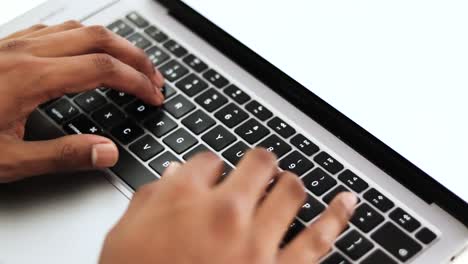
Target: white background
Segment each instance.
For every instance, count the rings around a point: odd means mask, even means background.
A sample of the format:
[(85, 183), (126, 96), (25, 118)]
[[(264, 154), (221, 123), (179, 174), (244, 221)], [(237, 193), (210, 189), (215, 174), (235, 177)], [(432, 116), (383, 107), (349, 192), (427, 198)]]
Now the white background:
[[(0, 5), (0, 25), (10, 21), (11, 20), (17, 16), (23, 14), (27, 11), (33, 7), (37, 6), (42, 3), (46, 1), (44, 0), (13, 0), (9, 1), (3, 0), (1, 4)], [(7, 2), (9, 3), (4, 3)]]

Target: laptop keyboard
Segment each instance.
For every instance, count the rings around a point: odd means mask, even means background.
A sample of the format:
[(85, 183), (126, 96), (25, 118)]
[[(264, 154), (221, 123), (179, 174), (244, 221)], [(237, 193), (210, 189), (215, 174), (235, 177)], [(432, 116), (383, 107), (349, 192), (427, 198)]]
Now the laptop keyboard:
[(280, 168), (296, 173), (303, 181), (308, 193), (308, 198), (285, 237), (283, 246), (290, 241), (308, 224), (314, 221), (325, 209), (328, 203), (341, 191), (352, 191), (359, 196), (359, 204), (347, 230), (338, 238), (334, 248), (321, 263), (330, 264), (363, 263), (405, 263), (425, 249), (436, 240), (437, 236), (420, 222), (333, 157), (268, 109), (199, 58), (136, 12), (131, 13), (108, 26), (110, 30), (126, 38), (136, 46), (145, 50), (150, 59), (168, 81), (164, 89), (166, 101), (162, 109), (150, 106), (130, 95), (106, 88), (102, 88), (76, 95), (68, 95), (43, 105), (39, 108), (69, 134), (96, 134), (109, 136), (117, 140), (120, 153), (119, 162), (111, 170), (134, 190), (147, 183), (158, 179), (170, 162), (186, 160), (197, 153), (208, 150), (218, 153), (225, 161), (224, 177), (232, 170), (247, 151), (256, 146), (264, 147), (278, 156)]

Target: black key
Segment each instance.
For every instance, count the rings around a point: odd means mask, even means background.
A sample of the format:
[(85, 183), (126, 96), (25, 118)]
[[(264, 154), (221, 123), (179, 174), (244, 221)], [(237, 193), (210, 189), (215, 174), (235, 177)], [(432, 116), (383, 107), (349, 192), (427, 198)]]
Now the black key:
[(212, 69), (210, 69), (203, 74), (203, 77), (207, 80), (212, 84), (218, 88), (222, 88), (225, 86), (229, 84), (229, 82), (226, 78), (221, 75), (216, 71)]
[(118, 108), (111, 104), (109, 104), (93, 113), (92, 117), (95, 121), (105, 129), (109, 129), (115, 126), (124, 121), (125, 117), (125, 114), (118, 109)]
[(355, 230), (351, 230), (343, 237), (337, 241), (336, 246), (344, 253), (353, 260), (357, 260), (371, 250), (374, 246), (371, 242)]
[(241, 105), (245, 103), (251, 99), (251, 97), (241, 90), (236, 86), (232, 84), (231, 83), (224, 91), (224, 93)]
[(190, 112), (194, 109), (195, 109), (195, 105), (188, 100), (188, 99), (183, 96), (179, 94), (171, 100), (169, 102), (165, 103), (164, 107), (170, 114), (176, 118), (180, 118), (184, 116)]
[(145, 27), (149, 26), (149, 22), (136, 12), (132, 12), (126, 16), (126, 18), (138, 27), (141, 28), (145, 28)]
[(243, 158), (246, 153), (250, 148), (244, 143), (240, 141), (233, 145), (229, 148), (222, 154), (224, 158), (225, 158), (234, 165), (236, 166), (239, 161)]
[(190, 54), (183, 59), (184, 64), (185, 63), (196, 72), (200, 73), (204, 71), (209, 68), (208, 67), (207, 64), (200, 60), (199, 58), (192, 54)]
[(183, 128), (180, 128), (168, 136), (164, 139), (164, 143), (167, 145), (178, 154), (180, 154), (186, 151), (190, 148), (198, 143), (198, 140)]
[(290, 225), (286, 233), (284, 238), (283, 239), (283, 243), (282, 241), (281, 247), (283, 247), (286, 245), (296, 237), (305, 227), (305, 226), (296, 219), (290, 224)]
[(399, 264), (395, 261), (381, 250), (379, 249), (377, 249), (377, 250), (373, 252), (362, 261), (361, 264)]
[(298, 148), (299, 150), (308, 156), (312, 156), (314, 154), (319, 151), (319, 147), (313, 143), (308, 139), (301, 134), (298, 134), (291, 139), (291, 144)]
[(148, 57), (153, 64), (154, 66), (158, 66), (167, 61), (170, 57), (169, 55), (158, 47), (157, 46), (153, 46), (153, 47), (145, 51)]
[(150, 159), (160, 153), (164, 150), (164, 147), (160, 144), (152, 137), (150, 135), (146, 135), (134, 143), (129, 147), (132, 152), (135, 153), (138, 157), (144, 161), (146, 161)]
[(236, 137), (222, 126), (219, 125), (204, 135), (202, 138), (208, 145), (214, 149), (214, 150), (219, 151), (225, 148), (236, 140)]
[(105, 98), (100, 94), (96, 91), (91, 91), (84, 93), (75, 98), (74, 101), (78, 106), (84, 110), (84, 111), (89, 113), (97, 109), (102, 106), (107, 102)]
[(188, 52), (186, 49), (175, 41), (173, 40), (169, 40), (162, 45), (174, 55), (179, 58), (187, 54)]
[(115, 127), (111, 130), (111, 134), (118, 139), (121, 143), (125, 145), (133, 141), (144, 134), (144, 130), (132, 121), (130, 120), (126, 120), (125, 122)]
[(133, 100), (135, 99), (135, 97), (131, 95), (121, 92), (114, 90), (110, 90), (107, 94), (108, 97), (118, 105), (122, 106), (129, 103)]
[(170, 98), (174, 95), (176, 94), (176, 90), (170, 85), (166, 83), (162, 88), (161, 91), (165, 98), (165, 100), (169, 99)]
[(176, 81), (185, 75), (189, 72), (187, 68), (183, 66), (178, 62), (174, 60), (172, 60), (165, 64), (159, 69), (160, 71), (168, 81), (172, 82)]
[(210, 151), (205, 145), (201, 144), (191, 150), (183, 156), (183, 159), (187, 161), (188, 160), (197, 154), (204, 152)]
[(163, 32), (156, 27), (154, 26), (150, 26), (143, 31), (154, 40), (160, 43), (166, 41), (168, 38), (168, 36)]
[(80, 93), (69, 93), (65, 94), (65, 96), (71, 99), (78, 95)]
[(59, 99), (57, 98), (50, 100), (44, 103), (43, 103), (40, 105), (39, 106), (40, 109), (45, 109), (51, 105)]
[(267, 120), (273, 116), (272, 112), (256, 101), (254, 100), (246, 105), (246, 110), (253, 114), (256, 117), (262, 121), (266, 121)]
[(396, 208), (396, 209), (392, 211), (389, 215), (392, 220), (409, 232), (413, 232), (421, 226), (421, 223), (413, 217), (400, 208)]
[(365, 199), (382, 212), (386, 213), (388, 211), (392, 208), (394, 207), (394, 203), (378, 191), (376, 189), (372, 188), (363, 195), (364, 199)]
[(430, 244), (433, 240), (437, 238), (437, 235), (434, 233), (429, 229), (425, 227), (424, 227), (416, 233), (416, 238), (420, 241), (425, 244)]
[(343, 170), (344, 166), (332, 157), (326, 152), (322, 152), (315, 156), (314, 161), (318, 163), (319, 165), (332, 174), (335, 174)]
[(78, 115), (80, 111), (67, 100), (65, 99), (60, 99), (47, 109), (47, 114), (58, 123), (60, 124)]
[(288, 155), (283, 159), (279, 162), (279, 166), (284, 170), (287, 170), (292, 172), (299, 176), (300, 176), (309, 170), (314, 167), (314, 164), (309, 160), (297, 151), (294, 151)]
[(158, 179), (157, 176), (145, 167), (134, 157), (126, 150), (119, 146), (119, 159), (116, 165), (110, 169), (125, 182), (134, 190), (138, 190), (141, 186)]
[(123, 21), (121, 20), (119, 20), (109, 25), (107, 28), (113, 32), (123, 37), (126, 37), (134, 32), (134, 29)]
[(354, 191), (358, 193), (360, 193), (367, 189), (369, 186), (366, 182), (349, 170), (345, 170), (345, 171), (341, 173), (337, 178)]
[(103, 93), (107, 92), (109, 89), (110, 88), (104, 87), (98, 87), (100, 88), (96, 89)]
[(194, 133), (198, 135), (204, 132), (216, 124), (214, 120), (201, 110), (198, 110), (191, 114), (182, 121), (183, 124)]
[(137, 100), (126, 107), (125, 110), (128, 114), (135, 118), (137, 121), (141, 121), (145, 119), (155, 112), (157, 108), (151, 105), (147, 104), (140, 100)]
[(134, 34), (127, 38), (130, 43), (135, 46), (141, 49), (146, 49), (151, 46), (151, 42), (145, 37), (142, 34), (138, 33), (134, 33)]
[(162, 154), (149, 163), (150, 167), (155, 170), (158, 174), (162, 176), (165, 170), (171, 163), (172, 162), (181, 162), (178, 158), (168, 151), (167, 151)]
[(422, 250), (422, 246), (418, 244), (415, 240), (406, 234), (393, 224), (389, 222), (387, 222), (371, 235), (371, 238), (379, 244), (386, 250), (395, 257), (400, 260), (404, 262), (411, 258), (415, 255)]
[(215, 117), (218, 119), (228, 127), (231, 128), (239, 124), (248, 118), (248, 114), (233, 103), (230, 103), (215, 114)]
[(251, 144), (255, 144), (256, 143), (265, 137), (270, 133), (269, 130), (254, 119), (250, 119), (235, 130), (236, 133), (249, 143)]
[(145, 122), (145, 127), (152, 133), (157, 137), (160, 138), (176, 128), (178, 126), (177, 123), (164, 112), (162, 111), (157, 111), (156, 113)]
[(257, 145), (264, 148), (268, 151), (275, 153), (278, 158), (280, 158), (290, 151), (292, 149), (290, 145), (289, 145), (281, 139), (276, 135), (271, 135), (263, 141)]
[(365, 203), (363, 203), (357, 208), (356, 209), (354, 214), (351, 220), (352, 223), (362, 231), (366, 233), (367, 233), (372, 230), (377, 226), (384, 221), (384, 217)]
[(326, 172), (319, 168), (316, 168), (308, 174), (303, 178), (302, 179), (306, 188), (313, 193), (318, 196), (320, 196), (331, 189), (333, 187), (337, 184), (337, 181), (326, 173)]
[(218, 92), (212, 88), (195, 98), (197, 99), (194, 100), (209, 112), (212, 112), (216, 110), (228, 102), (227, 98), (222, 95)]
[(68, 122), (64, 125), (64, 129), (69, 133), (72, 134), (91, 134), (102, 135), (103, 133), (102, 129), (100, 128), (93, 122), (83, 115), (79, 115), (78, 117), (69, 122)]
[(298, 217), (305, 222), (309, 222), (310, 221), (320, 214), (325, 210), (325, 206), (319, 201), (314, 198), (310, 195), (308, 193), (306, 201), (300, 210), (298, 214)]
[(328, 204), (339, 194), (343, 192), (349, 192), (349, 190), (345, 187), (343, 185), (339, 185), (331, 191), (326, 195), (323, 197), (323, 201), (327, 203)]
[(207, 88), (208, 88), (208, 84), (204, 81), (199, 78), (194, 74), (190, 74), (178, 82), (176, 83), (176, 87), (186, 94), (191, 97), (198, 94)]
[(278, 117), (276, 117), (274, 118), (268, 122), (268, 126), (271, 128), (283, 137), (285, 138), (289, 138), (290, 137), (296, 133), (296, 130), (289, 125)]
[(336, 252), (333, 253), (321, 262), (321, 264), (352, 264), (344, 258), (340, 253)]

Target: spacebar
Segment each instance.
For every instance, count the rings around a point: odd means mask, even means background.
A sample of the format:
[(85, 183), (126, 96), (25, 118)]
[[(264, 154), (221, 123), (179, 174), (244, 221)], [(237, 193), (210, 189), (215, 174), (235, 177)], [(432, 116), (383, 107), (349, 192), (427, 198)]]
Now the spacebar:
[(144, 166), (126, 150), (119, 146), (119, 159), (117, 164), (110, 169), (134, 190), (137, 190), (141, 186), (148, 183), (158, 179), (157, 176)]

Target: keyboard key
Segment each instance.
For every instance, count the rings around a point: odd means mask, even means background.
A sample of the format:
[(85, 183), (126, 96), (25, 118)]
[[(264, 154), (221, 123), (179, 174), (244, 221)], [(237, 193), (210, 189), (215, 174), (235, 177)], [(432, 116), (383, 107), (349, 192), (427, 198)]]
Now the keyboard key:
[(335, 174), (343, 170), (344, 166), (333, 158), (329, 154), (325, 152), (322, 152), (315, 156), (314, 161), (316, 162), (322, 167), (330, 173)]
[(121, 143), (125, 145), (128, 144), (144, 134), (144, 132), (142, 128), (137, 125), (137, 124), (130, 120), (126, 120), (125, 122), (117, 126), (111, 130), (111, 134), (118, 139)]
[(205, 145), (201, 144), (191, 150), (186, 154), (183, 157), (183, 159), (187, 161), (193, 157), (194, 156), (200, 153), (210, 151)]
[(165, 170), (171, 163), (172, 162), (181, 162), (177, 157), (170, 152), (168, 151), (167, 151), (162, 154), (149, 163), (150, 167), (156, 171), (159, 175), (163, 176), (163, 174)]
[(386, 250), (395, 257), (400, 260), (404, 262), (411, 258), (415, 255), (422, 250), (422, 246), (418, 244), (415, 240), (406, 234), (393, 224), (389, 222), (387, 222), (371, 235), (371, 238), (379, 244)]
[(270, 133), (269, 130), (254, 119), (250, 119), (235, 130), (236, 133), (249, 143), (251, 144), (255, 144), (256, 143), (265, 137)]
[(51, 105), (59, 99), (57, 98), (53, 98), (55, 99), (52, 99), (46, 102), (39, 105), (40, 110), (41, 109), (45, 109)]
[(363, 264), (377, 264), (375, 263), (382, 264), (399, 264), (391, 258), (385, 253), (382, 250), (378, 249), (377, 250), (373, 252), (360, 263)]
[(273, 116), (272, 112), (256, 101), (254, 100), (246, 105), (246, 110), (251, 113), (256, 117), (262, 121), (266, 121), (267, 120)]
[(230, 128), (234, 127), (239, 124), (246, 120), (248, 118), (248, 114), (233, 103), (230, 103), (215, 114), (215, 117), (218, 119), (228, 127)]
[(366, 182), (349, 170), (346, 170), (339, 175), (338, 178), (341, 181), (350, 188), (357, 193), (360, 193), (367, 189), (369, 186)]
[(89, 113), (97, 109), (107, 103), (106, 99), (100, 94), (96, 91), (90, 91), (85, 93), (84, 93), (75, 98), (74, 101), (80, 108)]
[(386, 213), (388, 211), (392, 208), (394, 207), (394, 203), (378, 191), (376, 189), (372, 188), (363, 195), (364, 199), (371, 203), (374, 206), (382, 212)]
[(176, 91), (170, 84), (166, 83), (165, 83), (163, 87), (162, 86), (161, 91), (165, 98), (165, 100), (167, 100), (177, 93)]
[(190, 148), (198, 143), (198, 140), (183, 128), (180, 128), (168, 136), (164, 139), (164, 143), (169, 146), (172, 150), (178, 154), (180, 154), (186, 151)]
[(169, 55), (158, 47), (157, 46), (153, 46), (153, 47), (145, 51), (148, 57), (153, 64), (154, 66), (158, 66), (167, 61), (170, 57)]
[(208, 66), (202, 61), (199, 58), (192, 54), (190, 54), (183, 59), (184, 64), (185, 63), (196, 72), (200, 73), (208, 69)]
[(195, 99), (196, 102), (209, 112), (212, 112), (218, 109), (222, 106), (228, 102), (228, 100), (218, 92), (212, 88), (202, 94)]
[(204, 81), (199, 78), (194, 74), (190, 74), (178, 82), (176, 84), (177, 89), (178, 88), (187, 95), (191, 97), (198, 94), (207, 88), (208, 88), (208, 84)]
[(187, 54), (188, 52), (187, 50), (175, 41), (173, 40), (169, 40), (162, 45), (174, 55), (179, 58)]
[(107, 28), (113, 32), (123, 37), (126, 37), (134, 32), (134, 29), (127, 24), (123, 21), (121, 20), (119, 20), (109, 25)]
[(149, 26), (149, 22), (136, 12), (132, 12), (126, 16), (126, 18), (138, 27), (141, 28), (145, 28), (145, 27)]
[(343, 192), (350, 192), (347, 188), (342, 185), (339, 185), (331, 191), (326, 195), (323, 197), (323, 201), (327, 203), (328, 204), (339, 194)]
[(268, 122), (268, 126), (271, 128), (283, 137), (285, 138), (289, 138), (290, 137), (296, 133), (296, 130), (289, 125), (278, 117), (276, 117), (274, 118)]
[(263, 147), (264, 148), (268, 151), (275, 153), (278, 158), (280, 158), (290, 151), (292, 149), (290, 145), (289, 145), (281, 139), (276, 135), (272, 135), (268, 137), (265, 140), (258, 144), (259, 147)]
[(390, 218), (403, 228), (409, 232), (413, 232), (421, 226), (421, 223), (413, 217), (400, 208), (397, 208), (394, 210), (389, 214)]
[(133, 100), (135, 99), (135, 97), (131, 95), (121, 92), (114, 90), (110, 90), (107, 94), (108, 97), (117, 104), (117, 105), (122, 106), (129, 103)]
[(371, 250), (374, 246), (371, 242), (355, 230), (351, 230), (343, 237), (337, 241), (336, 246), (344, 253), (353, 260), (357, 260)]
[(145, 127), (154, 135), (159, 138), (160, 138), (173, 130), (178, 126), (176, 122), (171, 118), (163, 111), (159, 110), (161, 111), (158, 111), (151, 117), (145, 122)]
[(79, 114), (79, 110), (68, 101), (69, 100), (64, 99), (60, 99), (60, 100), (56, 102), (51, 106), (46, 111), (49, 117), (50, 117), (58, 123), (60, 124), (64, 122), (73, 118)]
[(284, 170), (287, 170), (292, 172), (299, 176), (300, 176), (309, 170), (314, 167), (314, 164), (301, 154), (298, 151), (294, 151), (279, 162), (279, 166)]
[(344, 258), (340, 253), (336, 252), (334, 252), (324, 260), (320, 263), (323, 264), (352, 264)]
[(298, 217), (305, 222), (309, 222), (310, 221), (320, 214), (325, 210), (325, 206), (319, 201), (314, 198), (310, 195), (308, 193), (306, 201), (300, 210), (298, 214)]
[(102, 135), (103, 133), (102, 129), (101, 129), (93, 122), (83, 115), (79, 115), (78, 117), (69, 122), (64, 125), (64, 129), (70, 134), (89, 134)]
[(222, 88), (225, 86), (229, 84), (229, 82), (226, 78), (221, 75), (216, 71), (212, 69), (210, 69), (203, 74), (203, 77), (207, 80), (212, 84), (218, 88)]
[(145, 119), (155, 112), (157, 108), (151, 105), (149, 105), (140, 100), (137, 100), (126, 107), (125, 110), (128, 114), (135, 118), (137, 121), (141, 121)]
[(318, 196), (320, 196), (331, 189), (333, 187), (337, 184), (337, 181), (326, 173), (326, 172), (319, 168), (316, 168), (308, 174), (302, 179), (306, 188), (314, 194)]
[(166, 41), (168, 38), (168, 36), (163, 32), (156, 27), (154, 26), (150, 26), (144, 30), (145, 33), (154, 40), (159, 43)]
[(234, 165), (236, 166), (239, 161), (243, 158), (246, 153), (250, 148), (244, 143), (240, 141), (239, 141), (226, 150), (222, 155), (222, 156)]
[(107, 104), (107, 105), (93, 113), (92, 118), (100, 125), (105, 129), (109, 129), (119, 124), (124, 121), (125, 118), (125, 114), (112, 104)]
[(139, 48), (144, 50), (151, 46), (151, 42), (145, 37), (142, 34), (138, 33), (134, 33), (134, 34), (127, 38), (130, 43), (135, 46)]
[(129, 147), (131, 151), (144, 161), (146, 161), (152, 158), (163, 151), (164, 147), (160, 144), (152, 137), (150, 135), (146, 135), (134, 143)]
[(251, 97), (241, 90), (236, 86), (232, 84), (231, 83), (224, 91), (224, 93), (238, 103), (242, 105), (251, 99)]
[(174, 60), (171, 60), (165, 64), (159, 69), (160, 71), (168, 81), (173, 82), (174, 82), (186, 75), (189, 71), (187, 68), (183, 66), (178, 62)]
[(184, 116), (190, 112), (194, 109), (195, 109), (195, 105), (188, 100), (188, 99), (183, 96), (179, 94), (171, 100), (169, 102), (165, 103), (164, 108), (173, 116), (178, 119)]
[(197, 110), (191, 114), (182, 121), (183, 124), (190, 130), (197, 135), (198, 135), (204, 132), (216, 124), (214, 120), (201, 110)]
[(437, 238), (436, 234), (432, 232), (432, 231), (425, 227), (424, 227), (416, 233), (416, 238), (423, 243), (427, 245), (428, 244), (429, 244)]
[(293, 145), (306, 155), (309, 156), (311, 156), (319, 151), (319, 147), (313, 143), (308, 139), (301, 134), (298, 134), (291, 139), (291, 144)]
[(351, 220), (352, 223), (362, 231), (366, 233), (367, 233), (372, 230), (377, 226), (384, 221), (384, 217), (365, 203), (363, 203), (357, 208), (356, 209), (354, 214)]
[(281, 242), (281, 247), (283, 247), (293, 240), (303, 229), (304, 231), (305, 226), (296, 219), (290, 224), (290, 225), (286, 233), (282, 243)]
[(126, 150), (119, 146), (119, 159), (116, 165), (110, 169), (134, 190), (138, 190), (142, 185), (146, 184), (158, 179), (157, 176), (145, 167), (134, 157)]
[(219, 151), (225, 148), (229, 145), (236, 141), (236, 137), (222, 126), (219, 125), (204, 135), (202, 138), (206, 143), (216, 151)]

